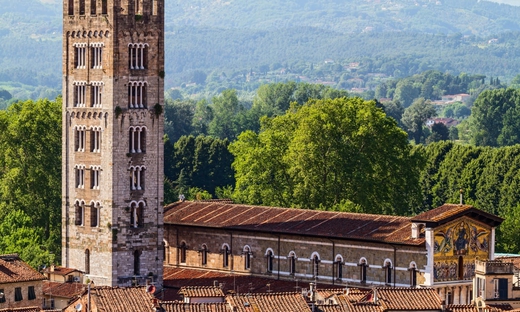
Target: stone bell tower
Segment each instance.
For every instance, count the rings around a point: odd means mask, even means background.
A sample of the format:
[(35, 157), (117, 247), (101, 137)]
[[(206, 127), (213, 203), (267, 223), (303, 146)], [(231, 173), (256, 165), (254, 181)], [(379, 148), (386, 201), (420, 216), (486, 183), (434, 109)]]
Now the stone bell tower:
[(163, 249), (163, 157), (164, 0), (63, 0), (63, 60), (62, 175), (62, 265), (84, 271), (87, 278), (97, 285), (128, 286), (133, 284), (162, 283)]

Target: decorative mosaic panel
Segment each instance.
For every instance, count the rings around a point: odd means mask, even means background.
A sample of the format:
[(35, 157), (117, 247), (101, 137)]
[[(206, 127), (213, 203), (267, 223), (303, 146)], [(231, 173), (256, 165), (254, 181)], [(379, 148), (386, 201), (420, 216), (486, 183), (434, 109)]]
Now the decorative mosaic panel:
[(475, 268), (474, 263), (475, 259), (489, 259), (489, 253), (491, 233), (491, 228), (483, 225), (469, 218), (462, 218), (445, 225), (434, 230), (434, 277), (436, 282), (442, 281), (461, 280), (469, 280), (473, 278)]

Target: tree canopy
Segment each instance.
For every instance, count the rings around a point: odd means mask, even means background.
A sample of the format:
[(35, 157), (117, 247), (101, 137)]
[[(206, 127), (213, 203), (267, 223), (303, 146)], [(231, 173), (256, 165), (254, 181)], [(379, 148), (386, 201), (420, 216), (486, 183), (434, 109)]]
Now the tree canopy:
[(353, 210), (374, 213), (388, 213), (407, 214), (415, 193), (418, 194), (418, 177), (420, 158), (410, 152), (411, 148), (408, 143), (406, 133), (399, 128), (394, 119), (386, 116), (382, 109), (376, 107), (375, 101), (365, 101), (359, 98), (339, 98), (333, 99), (312, 100), (303, 105), (294, 104), (285, 115), (263, 119), (260, 134), (249, 131), (242, 133), (237, 140), (230, 145), (230, 151), (235, 157), (234, 165), (236, 184), (234, 196), (238, 200), (246, 203), (292, 207)]

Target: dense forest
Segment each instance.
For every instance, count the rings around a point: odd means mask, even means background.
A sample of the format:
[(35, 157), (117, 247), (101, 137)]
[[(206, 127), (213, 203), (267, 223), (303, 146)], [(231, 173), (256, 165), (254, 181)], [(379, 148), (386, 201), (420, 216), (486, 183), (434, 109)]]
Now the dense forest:
[[(204, 0), (186, 2), (177, 0), (166, 2), (166, 87), (181, 90), (184, 95), (199, 98), (210, 98), (225, 89), (235, 89), (252, 97), (259, 85), (270, 82), (299, 81), (327, 84), (339, 89), (359, 88), (373, 91), (380, 82), (392, 78), (402, 78), (433, 69), (457, 75), (461, 73), (478, 73), (508, 81), (520, 72), (520, 27), (517, 18), (520, 14), (520, 7), (478, 0), (416, 1), (369, 1), (355, 0), (344, 2), (331, 0), (307, 1), (303, 0), (283, 1), (229, 1), (225, 2)], [(29, 0), (23, 3), (0, 0), (0, 37), (2, 41), (0, 52), (0, 89), (6, 90), (16, 99), (54, 98), (61, 90), (61, 1), (47, 1)]]

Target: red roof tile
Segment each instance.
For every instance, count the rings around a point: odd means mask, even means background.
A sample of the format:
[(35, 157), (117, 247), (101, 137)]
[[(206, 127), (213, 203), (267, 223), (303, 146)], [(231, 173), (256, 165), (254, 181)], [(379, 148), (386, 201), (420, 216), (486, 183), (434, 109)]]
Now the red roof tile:
[(225, 295), (220, 287), (216, 286), (185, 286), (180, 289), (178, 293), (184, 296), (185, 298), (190, 297), (224, 297)]
[(39, 312), (42, 310), (38, 307), (23, 307), (21, 308), (10, 308), (0, 309), (0, 312)]
[[(246, 275), (212, 271), (206, 269), (180, 268), (164, 266), (163, 283), (166, 288), (164, 292), (164, 297), (158, 297), (163, 300), (179, 300), (182, 298), (176, 293), (181, 287), (190, 286), (213, 286), (216, 282), (225, 294), (229, 292), (240, 293), (266, 293), (270, 291), (275, 292), (290, 292), (299, 291), (303, 288), (309, 288), (309, 284), (281, 280), (277, 280)], [(335, 287), (330, 285), (319, 284), (319, 288), (330, 288)], [(174, 293), (169, 290), (175, 289)]]
[(231, 310), (227, 303), (187, 303), (175, 301), (173, 302), (161, 302), (160, 305), (163, 309), (164, 312), (227, 312), (231, 311)]
[(46, 268), (44, 271), (45, 274), (51, 273), (50, 274), (62, 275), (64, 276), (74, 272), (82, 272), (76, 269), (63, 267), (56, 266), (55, 268), (54, 266), (53, 272), (51, 267)]
[(438, 294), (432, 288), (411, 288), (390, 287), (386, 288), (376, 288), (378, 298), (381, 305), (387, 310), (405, 310), (409, 311), (416, 310), (439, 310), (441, 304), (441, 300)]
[(91, 297), (95, 302), (98, 311), (123, 312), (154, 312), (153, 302), (154, 296), (150, 293), (146, 292), (146, 287), (130, 287), (126, 288), (114, 287), (106, 287), (91, 287)]
[(446, 222), (463, 215), (478, 215), (482, 219), (486, 220), (486, 223), (492, 224), (494, 226), (499, 226), (504, 219), (475, 208), (471, 205), (449, 204), (445, 204), (441, 206), (425, 212), (416, 216), (411, 219), (415, 222), (420, 222), (441, 223), (444, 221)]
[(9, 283), (23, 282), (30, 281), (37, 281), (46, 279), (46, 277), (31, 267), (26, 263), (19, 258), (15, 253), (10, 255), (0, 255), (0, 284)]
[(70, 282), (64, 283), (44, 281), (43, 284), (43, 291), (44, 295), (47, 295), (55, 297), (61, 297), (70, 299), (79, 295), (83, 293), (86, 288), (86, 284), (76, 283), (68, 283)]
[[(300, 209), (267, 207), (231, 204), (215, 202), (194, 202), (186, 201), (172, 204), (165, 208), (164, 223), (169, 224), (206, 227), (275, 233), (279, 233), (323, 237), (327, 237), (397, 243), (409, 245), (424, 245), (424, 238), (411, 239), (411, 219), (407, 217), (322, 211)], [(348, 228), (344, 225), (348, 224)]]
[(226, 299), (229, 304), (233, 307), (235, 312), (252, 312), (256, 311), (265, 312), (298, 312), (311, 311), (307, 303), (301, 294), (302, 293), (272, 293), (268, 294), (257, 294), (241, 295), (227, 296)]

